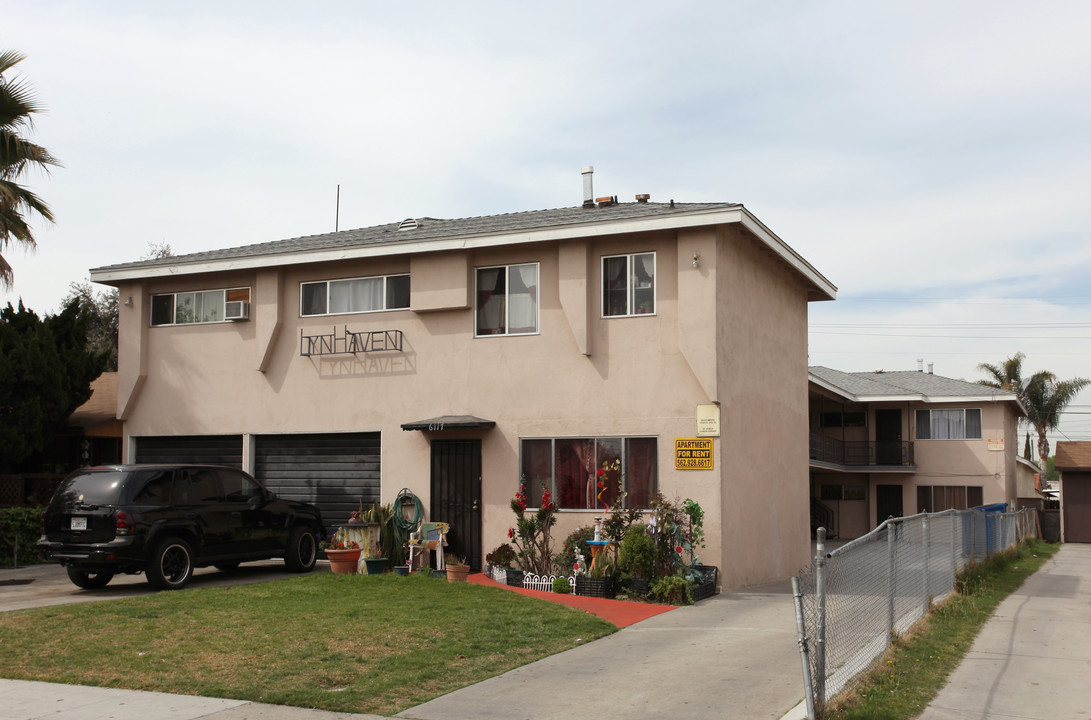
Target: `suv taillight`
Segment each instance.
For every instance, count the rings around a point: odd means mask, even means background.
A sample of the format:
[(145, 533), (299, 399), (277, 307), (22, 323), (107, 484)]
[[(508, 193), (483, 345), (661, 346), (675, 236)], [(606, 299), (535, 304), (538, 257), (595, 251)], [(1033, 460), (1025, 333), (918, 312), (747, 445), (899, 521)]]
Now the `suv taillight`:
[(122, 510), (117, 510), (115, 516), (115, 531), (117, 535), (127, 535), (131, 534), (133, 526), (133, 521), (131, 516)]

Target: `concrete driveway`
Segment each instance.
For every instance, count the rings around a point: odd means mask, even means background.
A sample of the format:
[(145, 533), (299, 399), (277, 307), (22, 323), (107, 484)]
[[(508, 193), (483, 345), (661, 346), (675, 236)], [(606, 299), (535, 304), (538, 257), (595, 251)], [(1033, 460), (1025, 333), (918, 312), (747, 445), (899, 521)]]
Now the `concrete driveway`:
[[(104, 588), (92, 590), (80, 589), (71, 583), (64, 568), (57, 564), (49, 563), (14, 569), (0, 569), (0, 612), (62, 604), (104, 600), (144, 595), (156, 592), (147, 582), (144, 575), (118, 575)], [(286, 571), (282, 561), (270, 560), (241, 565), (236, 571), (225, 573), (210, 567), (196, 570), (189, 587), (214, 587), (261, 582), (297, 575)]]

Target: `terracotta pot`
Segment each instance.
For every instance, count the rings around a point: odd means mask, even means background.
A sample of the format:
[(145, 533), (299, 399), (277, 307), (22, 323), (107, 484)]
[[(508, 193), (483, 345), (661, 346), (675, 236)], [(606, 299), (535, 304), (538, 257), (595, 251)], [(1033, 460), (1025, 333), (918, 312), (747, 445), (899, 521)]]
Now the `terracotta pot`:
[(466, 565), (446, 565), (448, 583), (449, 582), (467, 582), (467, 576), (470, 570), (470, 566)]
[(336, 574), (356, 574), (358, 563), (362, 551), (360, 549), (348, 550), (335, 550), (327, 549), (325, 553), (330, 562), (332, 572)]

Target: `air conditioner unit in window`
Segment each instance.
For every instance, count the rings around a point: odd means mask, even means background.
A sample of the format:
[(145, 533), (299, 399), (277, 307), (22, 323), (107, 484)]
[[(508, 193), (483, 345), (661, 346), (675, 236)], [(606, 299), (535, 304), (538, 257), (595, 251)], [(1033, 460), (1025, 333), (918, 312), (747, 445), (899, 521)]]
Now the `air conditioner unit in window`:
[(245, 301), (229, 301), (225, 303), (225, 320), (247, 320), (249, 317), (249, 303)]

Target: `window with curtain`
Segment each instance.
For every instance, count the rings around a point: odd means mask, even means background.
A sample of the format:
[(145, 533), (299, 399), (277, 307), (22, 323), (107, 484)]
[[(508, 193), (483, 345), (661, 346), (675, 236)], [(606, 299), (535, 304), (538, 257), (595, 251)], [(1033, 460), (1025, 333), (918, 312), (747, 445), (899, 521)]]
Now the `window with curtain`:
[(153, 295), (151, 299), (151, 322), (152, 326), (224, 322), (225, 308), (225, 301), (249, 301), (250, 295), (249, 287), (159, 294)]
[(538, 332), (539, 307), (539, 267), (537, 263), (478, 268), (476, 272), (475, 336), (534, 334)]
[(937, 439), (982, 439), (981, 409), (922, 409), (916, 411), (916, 436), (918, 440)]
[(603, 293), (602, 314), (606, 317), (614, 317), (647, 314), (655, 314), (655, 252), (604, 257), (602, 261), (602, 289)]
[(616, 501), (619, 490), (626, 492), (623, 507), (647, 508), (658, 489), (658, 464), (657, 439), (653, 437), (604, 437), (588, 438), (520, 439), (521, 476), (526, 483), (528, 504), (536, 506), (544, 490), (550, 490), (559, 509), (606, 510)]
[(409, 297), (410, 277), (404, 274), (310, 282), (302, 283), (300, 292), (301, 316), (309, 316), (373, 312), (409, 308)]

